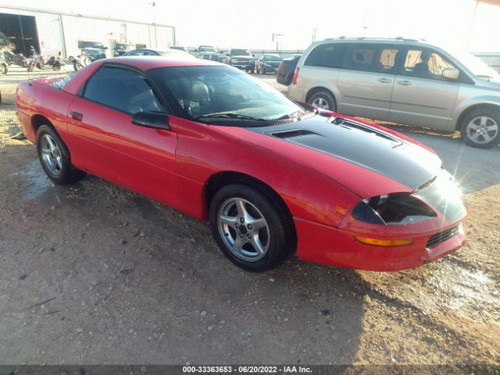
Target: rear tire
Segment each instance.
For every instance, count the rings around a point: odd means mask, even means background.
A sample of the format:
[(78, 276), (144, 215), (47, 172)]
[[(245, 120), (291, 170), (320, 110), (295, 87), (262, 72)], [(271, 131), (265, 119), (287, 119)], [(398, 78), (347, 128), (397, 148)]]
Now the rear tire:
[(500, 110), (492, 108), (479, 108), (472, 111), (464, 117), (461, 123), (460, 130), (462, 136), (467, 145), (474, 147), (484, 149), (492, 148), (500, 143)]
[(69, 152), (66, 146), (53, 127), (49, 125), (41, 125), (37, 132), (37, 148), (39, 159), (44, 170), (47, 175), (55, 184), (62, 185), (74, 183), (85, 177), (86, 173), (73, 167), (71, 163)]
[(74, 71), (77, 71), (83, 68), (84, 67), (80, 62), (74, 61), (73, 63)]
[(0, 72), (2, 75), (6, 75), (8, 72), (8, 68), (7, 64), (3, 63), (0, 66)]
[(287, 220), (285, 214), (264, 195), (257, 190), (246, 185), (232, 184), (223, 187), (216, 193), (210, 204), (210, 223), (213, 235), (222, 252), (235, 264), (244, 269), (255, 272), (265, 271), (274, 267), (281, 263), (295, 247), (295, 232), (291, 220)]
[(335, 112), (337, 109), (336, 101), (332, 94), (325, 90), (321, 90), (314, 93), (310, 96), (307, 102), (317, 108), (331, 111)]

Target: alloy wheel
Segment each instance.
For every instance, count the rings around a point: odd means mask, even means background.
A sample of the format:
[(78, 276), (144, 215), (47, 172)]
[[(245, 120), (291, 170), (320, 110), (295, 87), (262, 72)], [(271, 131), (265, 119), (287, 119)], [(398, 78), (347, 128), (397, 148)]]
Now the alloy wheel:
[(474, 143), (483, 144), (490, 142), (496, 138), (498, 134), (499, 130), (499, 126), (496, 121), (492, 118), (488, 116), (479, 116), (474, 118), (467, 124), (466, 129), (467, 135)]
[(253, 204), (246, 199), (234, 197), (226, 200), (220, 207), (217, 217), (217, 224), (221, 239), (232, 254), (243, 261), (252, 262), (258, 261), (264, 257), (268, 251), (270, 243), (270, 230), (269, 225), (261, 211)]
[(42, 160), (44, 164), (52, 175), (56, 177), (62, 173), (63, 166), (63, 162), (60, 148), (54, 140), (49, 134), (44, 134), (40, 141), (40, 145)]

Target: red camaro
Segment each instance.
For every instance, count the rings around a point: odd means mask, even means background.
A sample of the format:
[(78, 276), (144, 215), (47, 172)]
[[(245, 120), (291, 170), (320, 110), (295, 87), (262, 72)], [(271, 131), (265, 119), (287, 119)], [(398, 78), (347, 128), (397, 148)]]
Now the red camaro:
[(26, 137), (36, 145), (42, 166), (50, 179), (59, 184), (75, 183), (88, 172), (171, 206), (182, 212), (203, 220), (209, 219), (215, 240), (228, 258), (245, 269), (259, 271), (271, 268), (291, 254), (308, 261), (368, 270), (397, 270), (414, 267), (447, 255), (465, 244), (462, 222), (466, 215), (460, 192), (452, 176), (442, 168), (442, 162), (432, 150), (400, 134), (376, 125), (298, 105), (248, 75), (228, 66), (203, 60), (174, 60), (161, 57), (122, 57), (98, 61), (66, 78), (30, 80), (19, 85), (17, 93), (18, 115)]

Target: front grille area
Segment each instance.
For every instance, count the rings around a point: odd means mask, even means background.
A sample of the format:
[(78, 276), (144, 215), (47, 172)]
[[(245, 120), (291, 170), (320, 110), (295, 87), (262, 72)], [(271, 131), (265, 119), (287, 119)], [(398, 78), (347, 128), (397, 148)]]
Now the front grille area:
[(447, 240), (451, 238), (457, 234), (459, 230), (459, 226), (455, 226), (455, 227), (449, 229), (438, 233), (430, 237), (427, 243), (426, 247), (428, 248), (432, 248)]

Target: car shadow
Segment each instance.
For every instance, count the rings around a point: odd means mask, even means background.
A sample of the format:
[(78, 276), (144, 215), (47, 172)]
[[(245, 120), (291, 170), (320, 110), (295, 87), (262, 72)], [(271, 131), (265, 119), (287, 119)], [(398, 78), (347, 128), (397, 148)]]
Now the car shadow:
[[(368, 287), (356, 271), (305, 263), (293, 257), (276, 269), (263, 273), (253, 273), (241, 270), (224, 257), (213, 240), (207, 223), (195, 220), (140, 196), (131, 196), (129, 208), (144, 222), (141, 232), (147, 237), (152, 257), (149, 266), (160, 270), (156, 277), (169, 287), (155, 287), (150, 285), (159, 281), (144, 282), (138, 293), (144, 296), (161, 296), (160, 300), (167, 301), (178, 300), (177, 308), (198, 312), (194, 314), (184, 312), (185, 326), (195, 326), (207, 316), (211, 322), (210, 340), (206, 342), (203, 353), (194, 353), (191, 357), (194, 363), (205, 362), (240, 363), (349, 364), (355, 361), (363, 328), (364, 292)], [(175, 342), (180, 351), (189, 352), (199, 338), (186, 329), (182, 339)], [(179, 295), (188, 296), (182, 302)], [(131, 232), (137, 233), (139, 229), (131, 228)]]

